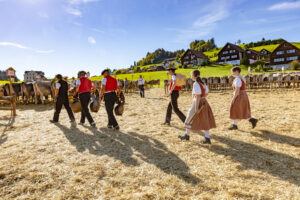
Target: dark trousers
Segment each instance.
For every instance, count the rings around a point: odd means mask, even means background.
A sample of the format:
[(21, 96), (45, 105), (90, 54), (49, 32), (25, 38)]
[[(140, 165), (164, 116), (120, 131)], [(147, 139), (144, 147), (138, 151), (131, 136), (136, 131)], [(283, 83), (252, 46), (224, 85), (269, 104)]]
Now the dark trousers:
[(139, 85), (138, 88), (139, 86), (140, 95), (143, 99), (145, 97), (144, 86), (144, 85)]
[(108, 118), (108, 126), (112, 126), (114, 127), (118, 126), (118, 124), (115, 117), (113, 112), (115, 103), (116, 103), (117, 99), (116, 93), (115, 92), (111, 92), (109, 93), (105, 93), (104, 95), (105, 107), (107, 112)]
[(85, 123), (85, 118), (87, 118), (90, 124), (94, 123), (94, 121), (89, 111), (89, 110), (88, 106), (90, 101), (91, 95), (89, 92), (87, 92), (79, 94), (79, 97), (82, 109), (81, 112), (81, 118), (80, 122), (83, 123)]
[(168, 106), (167, 111), (166, 118), (165, 122), (170, 123), (171, 119), (172, 111), (173, 109), (174, 111), (180, 119), (184, 123), (186, 118), (185, 115), (179, 110), (177, 100), (179, 97), (179, 91), (176, 90), (172, 92), (171, 96), (171, 100)]
[(66, 109), (69, 116), (70, 120), (74, 120), (75, 119), (72, 111), (69, 104), (68, 96), (59, 96), (57, 99), (56, 103), (56, 107), (53, 119), (53, 121), (56, 121), (56, 123), (59, 119), (59, 115), (61, 111), (63, 104), (65, 108)]

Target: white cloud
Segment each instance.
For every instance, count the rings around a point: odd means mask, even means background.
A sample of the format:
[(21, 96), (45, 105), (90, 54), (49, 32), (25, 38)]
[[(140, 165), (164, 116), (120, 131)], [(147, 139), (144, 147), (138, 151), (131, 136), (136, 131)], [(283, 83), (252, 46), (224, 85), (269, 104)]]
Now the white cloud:
[(0, 46), (8, 46), (17, 48), (22, 49), (34, 51), (34, 52), (42, 54), (47, 54), (52, 53), (55, 51), (53, 50), (40, 50), (29, 47), (27, 47), (17, 43), (7, 42), (0, 42)]
[(105, 32), (101, 30), (96, 28), (92, 28), (93, 31), (100, 33), (104, 33)]
[(300, 8), (300, 1), (294, 1), (292, 2), (284, 2), (275, 4), (269, 7), (268, 10), (272, 11), (277, 10), (284, 10), (293, 9)]
[(96, 40), (91, 36), (88, 37), (88, 42), (92, 44), (96, 44)]
[(80, 17), (82, 16), (82, 14), (80, 10), (74, 8), (68, 7), (67, 9), (66, 7), (66, 12), (70, 14), (75, 16)]
[[(220, 1), (214, 0), (216, 1), (211, 1), (211, 3), (205, 7), (204, 6), (202, 12), (202, 16), (200, 16), (193, 20), (191, 24), (189, 24), (189, 27), (180, 29), (174, 29), (172, 30), (178, 33), (176, 40), (175, 38), (175, 42), (184, 43), (188, 41), (209, 35), (216, 28), (218, 23), (226, 19), (229, 15), (229, 9), (231, 5), (232, 1)], [(171, 30), (173, 29), (168, 29)]]

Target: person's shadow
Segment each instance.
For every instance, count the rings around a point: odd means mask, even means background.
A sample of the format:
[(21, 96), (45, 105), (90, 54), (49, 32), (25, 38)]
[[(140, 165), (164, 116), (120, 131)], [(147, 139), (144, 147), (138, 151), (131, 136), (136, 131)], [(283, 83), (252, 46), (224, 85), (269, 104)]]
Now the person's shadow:
[(60, 128), (72, 145), (76, 147), (79, 152), (81, 152), (87, 149), (91, 153), (99, 156), (106, 155), (114, 158), (129, 166), (138, 166), (139, 162), (135, 157), (139, 158), (143, 161), (154, 165), (165, 173), (174, 175), (188, 183), (195, 184), (199, 183), (200, 180), (189, 172), (189, 167), (176, 155), (167, 148), (164, 144), (157, 140), (150, 137), (133, 132), (125, 133), (112, 131), (107, 129), (101, 128), (100, 131), (94, 128), (88, 128), (94, 134), (92, 135), (82, 132), (74, 126), (69, 129), (69, 128), (57, 123), (56, 126)]
[(215, 136), (212, 138), (226, 145), (228, 147), (225, 147), (215, 144), (210, 147), (204, 147), (213, 152), (221, 155), (230, 156), (234, 160), (242, 164), (242, 169), (252, 169), (264, 172), (276, 177), (294, 184), (298, 186), (300, 185), (300, 161), (299, 159), (286, 154), (281, 153), (268, 149), (261, 147), (257, 145), (220, 136)]
[(7, 135), (5, 133), (9, 127), (10, 127), (14, 124), (15, 120), (15, 117), (10, 117), (12, 118), (5, 118), (3, 119), (7, 119), (9, 120), (7, 124), (4, 124), (0, 123), (0, 126), (4, 126), (4, 128), (0, 136), (0, 145), (7, 141)]

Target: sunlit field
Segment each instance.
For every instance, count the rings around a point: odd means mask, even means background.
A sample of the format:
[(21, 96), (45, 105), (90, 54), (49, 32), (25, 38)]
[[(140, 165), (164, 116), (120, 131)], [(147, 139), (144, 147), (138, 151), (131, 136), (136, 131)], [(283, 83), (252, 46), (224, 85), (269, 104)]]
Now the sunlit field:
[[(251, 104), (253, 116), (259, 119), (258, 126), (252, 130), (248, 121), (239, 122), (239, 130), (230, 132), (226, 129), (231, 123), (228, 118), (231, 95), (230, 91), (210, 93), (208, 99), (216, 118), (217, 128), (211, 130), (212, 146), (200, 145), (199, 140), (203, 138), (202, 133), (191, 133), (191, 140), (186, 142), (179, 141), (177, 136), (184, 133), (183, 125), (177, 116), (173, 115), (171, 126), (160, 126), (164, 120), (168, 99), (164, 94), (163, 89), (152, 89), (146, 91), (146, 99), (141, 99), (137, 93), (128, 95), (124, 115), (117, 118), (121, 127), (119, 132), (106, 129), (107, 116), (103, 105), (98, 113), (92, 113), (97, 125), (96, 129), (84, 126), (70, 124), (65, 109), (61, 113), (60, 123), (56, 124), (49, 123), (54, 111), (52, 104), (42, 105), (18, 105), (17, 116), (14, 120), (10, 120), (8, 112), (4, 111), (0, 112), (0, 199), (159, 199), (295, 199), (299, 199), (300, 186), (300, 90), (274, 90), (252, 91), (248, 93)], [(179, 108), (186, 113), (192, 101), (190, 92), (184, 92), (179, 99)], [(77, 123), (81, 114), (76, 114)]]

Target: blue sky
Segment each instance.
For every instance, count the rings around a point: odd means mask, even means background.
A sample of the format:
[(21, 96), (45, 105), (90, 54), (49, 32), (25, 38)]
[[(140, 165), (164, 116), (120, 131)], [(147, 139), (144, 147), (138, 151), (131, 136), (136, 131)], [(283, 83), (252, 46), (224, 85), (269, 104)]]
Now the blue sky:
[(74, 77), (80, 69), (90, 71), (92, 75), (98, 75), (105, 67), (116, 68), (122, 68), (130, 66), (134, 62), (144, 57), (147, 52), (151, 52), (158, 48), (163, 48), (167, 50), (187, 49), (190, 42), (196, 39), (207, 39), (214, 37), (218, 46), (222, 46), (227, 42), (236, 42), (239, 38), (242, 42), (257, 41), (263, 37), (267, 39), (283, 38), (289, 41), (300, 41), (299, 33), (300, 27), (300, 1), (260, 0), (136, 0), (0, 0), (0, 67), (2, 71), (12, 65), (17, 71), (18, 78), (23, 79), (24, 70), (41, 70), (45, 72), (47, 77), (52, 77), (57, 73)]

